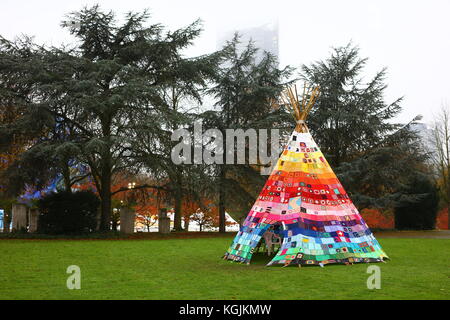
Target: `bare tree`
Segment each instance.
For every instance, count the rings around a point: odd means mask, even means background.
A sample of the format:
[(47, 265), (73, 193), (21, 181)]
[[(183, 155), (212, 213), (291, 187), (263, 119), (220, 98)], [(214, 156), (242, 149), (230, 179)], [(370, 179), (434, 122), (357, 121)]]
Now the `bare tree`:
[(198, 209), (195, 213), (190, 216), (190, 220), (191, 220), (197, 223), (199, 227), (199, 231), (201, 232), (205, 230), (205, 228), (212, 227), (214, 222), (214, 218), (212, 213), (209, 211), (204, 212), (200, 209)]
[(443, 104), (440, 112), (436, 118), (433, 128), (433, 136), (434, 152), (433, 159), (437, 174), (439, 187), (441, 194), (441, 198), (447, 208), (449, 217), (448, 224), (450, 230), (450, 107), (447, 103)]
[(158, 216), (153, 214), (149, 212), (143, 212), (145, 213), (137, 214), (137, 220), (146, 227), (147, 231), (147, 232), (151, 232), (151, 227), (155, 225), (158, 221)]

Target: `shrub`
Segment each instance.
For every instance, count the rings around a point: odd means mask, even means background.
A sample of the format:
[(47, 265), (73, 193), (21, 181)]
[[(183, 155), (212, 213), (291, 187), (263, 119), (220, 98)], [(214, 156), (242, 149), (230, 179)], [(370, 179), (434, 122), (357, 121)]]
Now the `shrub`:
[(420, 194), (422, 195), (417, 202), (411, 202), (395, 208), (395, 229), (401, 229), (427, 230), (435, 228), (439, 201), (438, 190), (435, 184), (428, 178), (426, 176), (418, 175), (410, 185), (408, 190), (405, 190), (411, 194)]
[(49, 234), (73, 234), (91, 232), (95, 230), (97, 212), (100, 202), (97, 196), (93, 193), (89, 191), (82, 191), (73, 193), (67, 192), (52, 193), (39, 200), (38, 205), (40, 213), (38, 225), (38, 232)]

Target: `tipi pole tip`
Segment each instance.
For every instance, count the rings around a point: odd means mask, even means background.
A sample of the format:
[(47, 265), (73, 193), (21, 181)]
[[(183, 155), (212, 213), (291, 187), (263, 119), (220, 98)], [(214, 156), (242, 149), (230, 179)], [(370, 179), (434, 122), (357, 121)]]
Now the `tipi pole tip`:
[(305, 123), (299, 121), (304, 121), (307, 117), (317, 99), (319, 95), (319, 86), (310, 84), (304, 81), (303, 88), (303, 93), (301, 99), (298, 95), (297, 86), (295, 83), (287, 86), (281, 93), (279, 100), (285, 105), (290, 105), (294, 112), (294, 116), (297, 122), (295, 130), (298, 132), (309, 132)]

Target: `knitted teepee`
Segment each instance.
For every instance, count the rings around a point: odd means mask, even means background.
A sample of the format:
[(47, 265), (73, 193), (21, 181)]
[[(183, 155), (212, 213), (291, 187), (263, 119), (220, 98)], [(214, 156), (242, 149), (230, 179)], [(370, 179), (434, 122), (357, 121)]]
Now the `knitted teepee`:
[(280, 100), (293, 107), (297, 125), (268, 180), (231, 245), (223, 258), (249, 264), (253, 253), (265, 232), (272, 226), (277, 224), (281, 226), (282, 243), (280, 249), (268, 265), (278, 264), (289, 265), (323, 265), (333, 263), (350, 264), (360, 262), (381, 262), (387, 256), (350, 199), (309, 132), (305, 120), (319, 93), (318, 88), (309, 89), (305, 86), (302, 100), (299, 101), (296, 87), (285, 89)]

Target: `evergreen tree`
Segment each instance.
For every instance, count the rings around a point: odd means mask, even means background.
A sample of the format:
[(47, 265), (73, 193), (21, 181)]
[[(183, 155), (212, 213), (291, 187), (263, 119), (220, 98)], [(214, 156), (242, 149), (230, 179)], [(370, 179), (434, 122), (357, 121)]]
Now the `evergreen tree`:
[(395, 216), (395, 228), (400, 230), (403, 229), (426, 230), (434, 229), (435, 228), (439, 202), (438, 189), (429, 176), (418, 174), (413, 178), (408, 186), (403, 191), (407, 194), (411, 194), (415, 195), (419, 194), (422, 196), (416, 201), (406, 201), (397, 205), (394, 212)]
[(416, 119), (405, 125), (394, 123), (394, 119), (401, 111), (401, 97), (390, 104), (384, 101), (384, 93), (386, 88), (385, 79), (386, 69), (382, 70), (366, 82), (362, 76), (367, 60), (359, 57), (359, 49), (349, 44), (344, 47), (335, 48), (328, 59), (314, 63), (308, 66), (303, 66), (301, 76), (304, 80), (319, 85), (321, 94), (308, 118), (308, 125), (315, 139), (332, 167), (336, 172), (353, 200), (360, 208), (374, 206), (382, 207), (393, 206), (400, 201), (417, 201), (413, 194), (405, 194), (404, 189), (418, 172), (424, 169), (423, 163), (427, 156), (420, 147), (417, 134), (410, 126)]
[(184, 28), (168, 33), (160, 24), (147, 25), (148, 13), (127, 13), (124, 23), (118, 24), (114, 12), (104, 12), (97, 5), (71, 14), (63, 24), (77, 40), (75, 47), (45, 48), (34, 45), (31, 41), (10, 42), (2, 38), (0, 52), (0, 99), (12, 105), (23, 106), (25, 110), (21, 121), (14, 124), (22, 130), (34, 127), (49, 132), (70, 127), (72, 132), (64, 131), (63, 140), (48, 133), (43, 141), (38, 138), (31, 150), (39, 150), (38, 145), (45, 142), (54, 154), (65, 155), (65, 159), (74, 158), (88, 165), (101, 199), (101, 229), (109, 231), (111, 218), (111, 187), (114, 176), (130, 164), (132, 140), (140, 130), (148, 130), (149, 126), (143, 125), (143, 119), (152, 121), (153, 127), (158, 127), (160, 118), (152, 118), (161, 106), (160, 89), (175, 82), (181, 84), (202, 83), (204, 70), (201, 62), (207, 58), (189, 59), (183, 58), (182, 51), (189, 46), (201, 31), (198, 21)]
[(161, 98), (159, 111), (145, 117), (142, 126), (132, 131), (134, 137), (131, 147), (134, 162), (133, 166), (137, 168), (144, 166), (152, 176), (155, 181), (159, 181), (158, 188), (171, 196), (174, 202), (174, 228), (177, 232), (182, 230), (182, 203), (191, 196), (194, 190), (198, 190), (202, 182), (197, 179), (204, 176), (202, 165), (186, 165), (174, 163), (171, 157), (172, 150), (177, 142), (171, 140), (172, 133), (177, 129), (184, 129), (192, 131), (192, 124), (196, 118), (196, 113), (201, 108), (202, 98), (201, 92), (207, 88), (207, 79), (212, 79), (217, 71), (218, 62), (221, 57), (221, 52), (203, 58), (199, 67), (203, 67), (203, 83), (199, 82), (188, 91), (186, 84), (174, 83), (169, 86), (161, 88)]
[[(271, 104), (272, 99), (276, 99), (286, 83), (286, 79), (291, 73), (291, 68), (279, 69), (276, 57), (267, 52), (262, 52), (251, 42), (242, 48), (238, 34), (227, 44), (227, 54), (218, 76), (215, 84), (209, 92), (216, 99), (215, 108), (201, 114), (205, 128), (216, 128), (221, 131), (223, 138), (223, 146), (227, 145), (225, 129), (250, 129), (284, 127), (293, 119), (284, 109), (274, 110)], [(225, 164), (225, 152), (223, 164), (216, 164), (212, 166), (211, 171), (214, 176), (213, 181), (216, 187), (219, 216), (219, 232), (225, 232), (225, 210), (232, 211), (237, 208), (241, 212), (246, 212), (254, 201), (255, 195), (244, 185), (250, 182), (253, 186), (253, 190), (258, 189), (255, 185), (262, 185), (265, 179), (260, 175), (257, 167), (249, 165), (247, 158), (245, 165), (239, 165)], [(246, 143), (246, 155), (248, 156), (249, 143)]]

